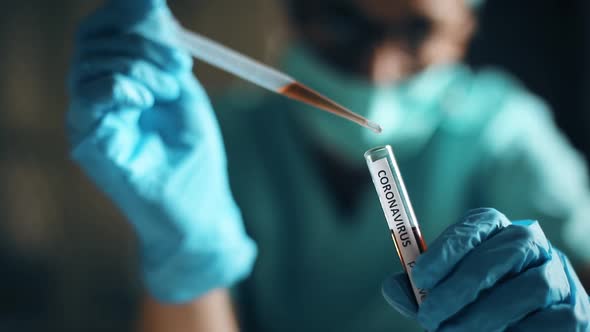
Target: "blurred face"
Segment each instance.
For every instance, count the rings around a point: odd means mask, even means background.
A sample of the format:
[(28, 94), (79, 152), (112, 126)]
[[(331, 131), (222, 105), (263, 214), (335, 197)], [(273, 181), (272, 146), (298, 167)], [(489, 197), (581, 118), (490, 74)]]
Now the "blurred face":
[(456, 61), (462, 59), (473, 30), (474, 20), (471, 12), (464, 0), (290, 0), (292, 25), (297, 35), (325, 61), (341, 71), (359, 76), (375, 83), (388, 83), (405, 78), (431, 65)]

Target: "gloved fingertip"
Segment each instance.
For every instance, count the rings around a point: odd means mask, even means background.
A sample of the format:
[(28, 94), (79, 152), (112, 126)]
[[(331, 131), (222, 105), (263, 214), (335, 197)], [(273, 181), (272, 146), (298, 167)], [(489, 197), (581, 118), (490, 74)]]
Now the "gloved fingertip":
[[(483, 239), (487, 238), (498, 232), (500, 230), (512, 224), (510, 220), (500, 211), (494, 208), (478, 208), (467, 211), (461, 220), (457, 225), (463, 225), (471, 227), (477, 230), (478, 236)], [(461, 234), (466, 231), (461, 227), (456, 229), (456, 234)]]
[(155, 101), (155, 97), (151, 91), (140, 83), (133, 84), (128, 81), (124, 82), (126, 83), (120, 85), (119, 88), (114, 95), (114, 100), (119, 102), (121, 105), (130, 106), (134, 106), (145, 109), (150, 108), (154, 105)]
[(387, 278), (382, 285), (382, 293), (387, 303), (407, 318), (415, 318), (417, 313), (417, 305), (414, 299), (411, 286), (407, 276), (402, 273)]
[(480, 207), (476, 208), (473, 208), (466, 211), (465, 216), (471, 215), (475, 215), (477, 214), (490, 212), (497, 211), (495, 208), (485, 207)]
[(520, 230), (525, 232), (526, 236), (539, 246), (540, 251), (539, 256), (544, 258), (544, 260), (550, 260), (551, 258), (552, 247), (538, 221), (530, 219), (526, 220), (521, 220), (513, 221), (511, 226), (520, 228)]
[(155, 82), (151, 82), (148, 85), (156, 98), (166, 101), (175, 100), (180, 96), (181, 90), (178, 80), (171, 76), (166, 75), (162, 74), (157, 77)]
[(464, 220), (469, 220), (467, 219), (478, 217), (476, 218), (481, 218), (481, 216), (486, 214), (490, 216), (486, 218), (506, 217), (504, 217), (504, 216), (501, 212), (494, 208), (486, 207), (482, 207), (480, 208), (476, 208), (469, 210), (465, 213), (461, 219)]
[(535, 220), (516, 220), (518, 221), (513, 221), (512, 224), (520, 226), (531, 226), (537, 223), (537, 224), (539, 223)]
[(193, 64), (193, 59), (191, 55), (183, 50), (184, 49), (174, 48), (169, 54), (170, 61), (166, 64), (168, 65), (167, 69), (171, 72), (176, 74), (181, 73), (192, 70)]

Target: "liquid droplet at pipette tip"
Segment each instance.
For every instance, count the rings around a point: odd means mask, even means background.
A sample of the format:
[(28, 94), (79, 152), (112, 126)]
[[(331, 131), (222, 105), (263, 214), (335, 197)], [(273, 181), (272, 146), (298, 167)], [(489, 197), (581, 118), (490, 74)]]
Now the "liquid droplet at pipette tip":
[(366, 127), (370, 129), (377, 134), (380, 134), (382, 131), (382, 129), (380, 125), (372, 121), (368, 120), (367, 119)]

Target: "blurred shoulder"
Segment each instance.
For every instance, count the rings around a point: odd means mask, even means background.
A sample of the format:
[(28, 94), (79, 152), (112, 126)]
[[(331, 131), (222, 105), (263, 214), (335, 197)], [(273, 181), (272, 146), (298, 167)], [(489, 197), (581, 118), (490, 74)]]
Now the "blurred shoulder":
[(483, 139), (489, 143), (490, 149), (498, 153), (520, 146), (528, 150), (539, 144), (544, 144), (546, 139), (561, 135), (560, 131), (555, 123), (551, 109), (543, 99), (530, 92), (521, 82), (506, 72), (488, 67), (474, 74), (474, 99), (481, 98), (486, 95), (490, 98), (496, 99), (493, 109), (488, 110), (490, 116), (482, 127)]
[(496, 68), (485, 68), (474, 73), (473, 83), (474, 85), (473, 94), (475, 98), (487, 95), (491, 98), (496, 98), (499, 106), (495, 112), (496, 114), (514, 112), (522, 113), (528, 115), (534, 115), (543, 117), (550, 116), (550, 109), (543, 99), (529, 91), (519, 80), (507, 72)]
[(456, 103), (457, 107), (451, 110), (445, 120), (445, 128), (451, 131), (461, 132), (465, 131), (478, 135), (489, 133), (507, 139), (511, 136), (522, 134), (537, 127), (554, 126), (551, 112), (547, 104), (539, 97), (533, 94), (520, 82), (514, 77), (505, 71), (495, 68), (486, 68), (478, 70), (473, 70), (467, 67), (462, 67), (462, 78), (457, 86), (455, 94), (460, 96), (461, 103)]

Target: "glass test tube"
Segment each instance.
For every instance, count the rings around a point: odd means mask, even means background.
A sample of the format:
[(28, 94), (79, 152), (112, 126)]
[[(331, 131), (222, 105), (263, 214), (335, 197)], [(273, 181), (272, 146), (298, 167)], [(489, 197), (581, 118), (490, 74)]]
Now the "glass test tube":
[(426, 250), (426, 246), (424, 242), (410, 201), (391, 147), (390, 145), (370, 149), (364, 155), (385, 216), (398, 254), (405, 271), (410, 281), (416, 300), (419, 305), (426, 297), (426, 291), (415, 287), (412, 278), (412, 270), (419, 255)]

